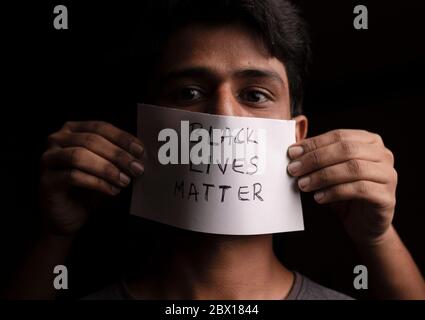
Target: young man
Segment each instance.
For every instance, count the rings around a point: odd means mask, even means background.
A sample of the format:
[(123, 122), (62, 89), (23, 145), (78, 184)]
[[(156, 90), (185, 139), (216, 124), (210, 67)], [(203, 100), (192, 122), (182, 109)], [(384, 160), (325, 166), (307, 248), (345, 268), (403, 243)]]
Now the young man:
[[(155, 54), (145, 63), (150, 65), (142, 76), (150, 84), (143, 96), (145, 102), (214, 114), (296, 120), (296, 143), (287, 150), (292, 161), (286, 170), (297, 179), (300, 190), (313, 193), (318, 204), (334, 204), (347, 232), (363, 254), (369, 270), (369, 277), (384, 298), (407, 299), (425, 298), (425, 284), (420, 272), (392, 226), (395, 204), (397, 174), (393, 167), (393, 155), (385, 146), (379, 135), (359, 130), (337, 130), (307, 139), (307, 118), (301, 114), (302, 98), (302, 79), (309, 52), (304, 26), (293, 7), (287, 1), (254, 0), (250, 1), (209, 1), (201, 6), (195, 1), (170, 1), (163, 11), (155, 11), (162, 17), (157, 24), (162, 26), (154, 36), (154, 43), (140, 38), (142, 48)], [(106, 122), (67, 122), (62, 129), (49, 137), (50, 146), (42, 157), (43, 171), (41, 179), (42, 208), (45, 219), (45, 232), (28, 258), (15, 285), (15, 297), (36, 298), (53, 298), (55, 293), (51, 283), (53, 266), (63, 263), (76, 236), (91, 214), (88, 200), (100, 193), (112, 197), (131, 185), (131, 180), (143, 175), (143, 142)], [(348, 297), (321, 286), (283, 266), (273, 252), (272, 235), (240, 236), (222, 236), (170, 229), (164, 226), (173, 247), (171, 251), (161, 252), (146, 263), (146, 270), (139, 276), (94, 294), (91, 298), (106, 299), (344, 299)]]

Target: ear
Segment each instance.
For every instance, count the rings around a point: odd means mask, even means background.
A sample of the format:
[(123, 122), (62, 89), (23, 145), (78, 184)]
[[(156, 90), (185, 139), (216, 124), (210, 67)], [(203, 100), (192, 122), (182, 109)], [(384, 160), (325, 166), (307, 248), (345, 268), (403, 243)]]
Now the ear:
[(308, 129), (308, 120), (304, 115), (300, 115), (295, 117), (291, 120), (295, 120), (296, 122), (296, 142), (298, 142), (305, 139), (307, 135)]

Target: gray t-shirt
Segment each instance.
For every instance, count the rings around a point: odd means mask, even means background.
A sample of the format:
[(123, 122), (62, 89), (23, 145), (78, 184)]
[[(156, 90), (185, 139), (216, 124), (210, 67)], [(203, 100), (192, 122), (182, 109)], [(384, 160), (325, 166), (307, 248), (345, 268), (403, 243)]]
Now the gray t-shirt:
[[(286, 298), (286, 300), (353, 300), (353, 298), (320, 285), (297, 272), (294, 272), (295, 276), (294, 284)], [(99, 291), (85, 297), (84, 300), (133, 300), (135, 299), (129, 292), (124, 282), (120, 281)]]
[(294, 271), (295, 276), (295, 280), (293, 285), (286, 299), (287, 300), (352, 300), (354, 299), (346, 295), (325, 287)]

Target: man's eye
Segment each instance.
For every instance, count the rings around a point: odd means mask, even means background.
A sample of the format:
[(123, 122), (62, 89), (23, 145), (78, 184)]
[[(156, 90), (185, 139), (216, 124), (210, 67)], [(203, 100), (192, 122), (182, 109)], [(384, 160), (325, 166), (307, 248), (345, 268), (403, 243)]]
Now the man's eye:
[(257, 90), (248, 90), (250, 91), (243, 92), (240, 96), (241, 99), (248, 102), (259, 103), (263, 103), (269, 101), (270, 99), (267, 94)]
[(180, 90), (179, 91), (177, 95), (179, 100), (182, 101), (189, 101), (198, 100), (202, 98), (203, 97), (203, 93), (198, 89), (194, 88), (184, 88)]

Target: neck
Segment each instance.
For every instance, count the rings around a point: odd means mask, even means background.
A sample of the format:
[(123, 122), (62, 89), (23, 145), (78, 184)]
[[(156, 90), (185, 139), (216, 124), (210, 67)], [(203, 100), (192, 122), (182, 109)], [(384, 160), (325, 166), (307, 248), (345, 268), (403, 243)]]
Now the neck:
[(153, 280), (144, 279), (130, 283), (129, 287), (131, 292), (138, 297), (149, 297), (151, 293), (155, 292), (155, 298), (168, 299), (282, 299), (288, 294), (293, 282), (293, 274), (282, 265), (273, 252), (272, 235), (238, 236), (215, 235), (181, 231), (175, 231), (168, 241), (173, 244), (171, 250), (159, 250), (161, 257), (157, 257), (153, 262), (156, 276), (151, 278)]

